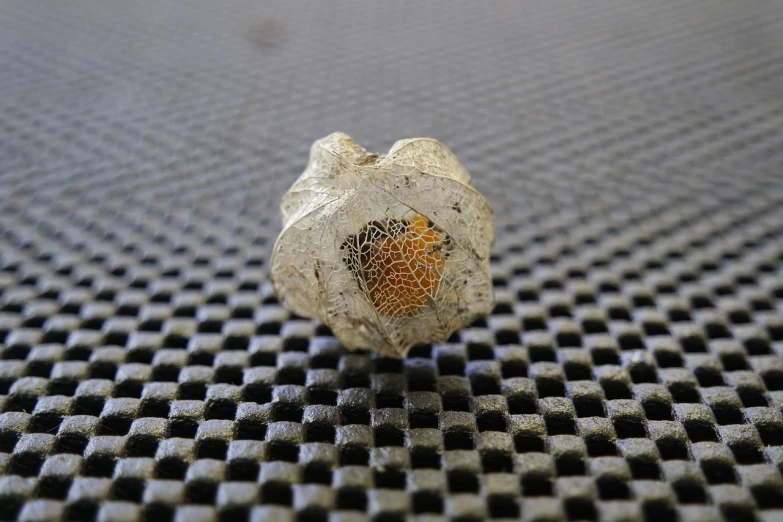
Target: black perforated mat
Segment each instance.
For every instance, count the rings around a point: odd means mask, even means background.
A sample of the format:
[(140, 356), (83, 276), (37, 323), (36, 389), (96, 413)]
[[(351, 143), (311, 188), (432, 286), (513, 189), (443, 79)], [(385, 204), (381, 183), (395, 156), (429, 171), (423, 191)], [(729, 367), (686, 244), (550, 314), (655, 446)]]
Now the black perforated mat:
[[(487, 519), (639, 521), (783, 520), (783, 482), (783, 3), (772, 1), (708, 1), (374, 2), (40, 1), (0, 1), (0, 519), (20, 520), (392, 522), (405, 519), (467, 521)], [(278, 198), (304, 168), (312, 141), (338, 129), (380, 153), (401, 137), (434, 136), (456, 151), (496, 210), (499, 237), (491, 260), (498, 304), (493, 314), (439, 345), (418, 347), (403, 361), (345, 352), (322, 325), (290, 315), (277, 304), (267, 279), (269, 252), (279, 229)]]

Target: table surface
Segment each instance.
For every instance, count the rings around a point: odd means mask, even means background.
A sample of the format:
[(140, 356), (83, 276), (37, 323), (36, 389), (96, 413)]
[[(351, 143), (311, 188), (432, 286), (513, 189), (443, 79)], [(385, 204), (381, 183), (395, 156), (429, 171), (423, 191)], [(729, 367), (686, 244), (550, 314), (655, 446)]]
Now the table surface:
[[(772, 1), (403, 1), (42, 1), (4, 0), (0, 10), (0, 520), (355, 521), (523, 519), (530, 520), (783, 520), (783, 484), (783, 3)], [(403, 362), (344, 350), (321, 324), (289, 315), (276, 301), (268, 282), (269, 254), (279, 228), (278, 199), (305, 166), (312, 141), (340, 129), (371, 150), (384, 151), (398, 138), (436, 137), (457, 153), (495, 209), (498, 235), (491, 263), (498, 305), (490, 317), (458, 332), (447, 343), (415, 348)]]

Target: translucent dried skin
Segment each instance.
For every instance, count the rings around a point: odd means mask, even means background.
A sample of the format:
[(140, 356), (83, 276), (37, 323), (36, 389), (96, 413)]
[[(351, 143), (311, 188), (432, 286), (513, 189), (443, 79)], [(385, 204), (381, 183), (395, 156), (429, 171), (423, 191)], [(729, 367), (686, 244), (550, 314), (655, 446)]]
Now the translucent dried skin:
[(403, 356), (414, 344), (444, 341), (453, 331), (490, 312), (494, 304), (488, 257), (494, 238), (492, 211), (485, 199), (470, 186), (470, 177), (453, 154), (438, 141), (427, 139), (404, 140), (396, 143), (385, 157), (369, 154), (345, 134), (335, 133), (313, 144), (308, 167), (281, 201), (284, 226), (272, 253), (271, 277), (280, 301), (297, 315), (321, 318), (348, 348), (368, 348), (389, 356)]

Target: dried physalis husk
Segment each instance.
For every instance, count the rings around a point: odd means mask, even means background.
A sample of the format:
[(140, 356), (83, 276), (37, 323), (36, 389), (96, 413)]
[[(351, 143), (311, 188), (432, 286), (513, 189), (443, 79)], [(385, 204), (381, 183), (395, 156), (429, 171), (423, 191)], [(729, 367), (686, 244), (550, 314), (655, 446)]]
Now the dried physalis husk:
[(271, 262), (271, 278), (281, 303), (297, 315), (321, 319), (349, 349), (367, 348), (385, 356), (403, 357), (412, 345), (445, 341), (454, 331), (491, 312), (494, 302), (488, 256), (494, 240), (493, 212), (486, 199), (470, 185), (470, 176), (448, 147), (433, 139), (414, 139), (397, 141), (386, 156), (371, 154), (343, 133), (334, 133), (313, 143), (307, 168), (281, 200), (283, 229), (275, 245)]

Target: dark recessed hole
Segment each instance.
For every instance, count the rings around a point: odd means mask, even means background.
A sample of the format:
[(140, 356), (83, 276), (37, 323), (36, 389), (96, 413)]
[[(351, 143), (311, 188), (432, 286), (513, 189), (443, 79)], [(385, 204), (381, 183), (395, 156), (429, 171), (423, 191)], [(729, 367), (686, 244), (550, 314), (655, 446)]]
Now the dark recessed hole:
[(25, 477), (32, 477), (37, 476), (44, 461), (45, 457), (41, 455), (29, 452), (25, 452), (20, 454), (14, 454), (11, 458), (11, 464), (10, 468), (11, 474), (18, 475)]
[(673, 384), (668, 388), (673, 398), (676, 403), (700, 403), (700, 397), (698, 391), (689, 383), (683, 383), (681, 384)]
[(204, 459), (204, 458), (221, 460), (225, 460), (227, 452), (228, 444), (226, 441), (215, 439), (204, 439), (197, 442), (197, 458)]
[(658, 480), (660, 477), (660, 467), (656, 461), (644, 459), (632, 459), (628, 461), (633, 479), (638, 480)]
[(592, 355), (593, 363), (596, 365), (620, 365), (620, 358), (614, 349), (608, 348), (597, 348), (592, 350), (591, 355)]
[(535, 414), (537, 411), (537, 405), (534, 399), (521, 395), (514, 395), (506, 398), (509, 410), (509, 414), (513, 415), (520, 414)]
[(469, 360), (490, 360), (494, 359), (494, 352), (491, 346), (481, 343), (469, 343), (467, 347), (468, 357)]
[(473, 394), (477, 396), (486, 395), (496, 395), (500, 393), (500, 386), (497, 378), (489, 375), (473, 375), (470, 379)]
[(473, 433), (466, 430), (454, 429), (456, 430), (447, 431), (444, 435), (444, 446), (447, 451), (454, 450), (470, 450), (474, 449)]
[(630, 498), (630, 491), (627, 484), (620, 480), (608, 478), (598, 478), (597, 483), (600, 498), (603, 500), (621, 500)]
[(158, 522), (170, 522), (173, 520), (174, 512), (174, 508), (161, 503), (153, 503), (144, 506), (143, 511), (143, 520), (151, 522), (153, 521)]
[(737, 392), (744, 407), (748, 408), (751, 407), (764, 407), (768, 406), (767, 400), (762, 390), (747, 388), (739, 388)]
[(247, 522), (249, 519), (250, 507), (239, 505), (230, 505), (222, 508), (219, 513), (219, 522)]
[(169, 335), (164, 338), (164, 346), (168, 348), (182, 349), (186, 349), (189, 341), (188, 337), (172, 334), (174, 335)]
[(613, 422), (616, 433), (619, 439), (632, 438), (646, 438), (646, 432), (644, 426), (640, 420), (629, 420), (621, 419)]
[(440, 469), (441, 465), (441, 460), (440, 455), (436, 450), (429, 448), (415, 447), (411, 449), (411, 464), (414, 469), (427, 468)]
[[(65, 499), (72, 482), (70, 478), (50, 476), (39, 478), (37, 490), (37, 497), (50, 499), (61, 500)], [(1, 499), (0, 504), (4, 503), (7, 499)]]
[(48, 343), (65, 344), (69, 336), (69, 332), (63, 331), (52, 330), (47, 332), (46, 332), (42, 338), (42, 343)]
[(37, 397), (24, 394), (26, 395), (11, 395), (8, 399), (5, 408), (5, 412), (29, 412), (33, 411), (37, 403)]
[(701, 367), (694, 369), (694, 374), (697, 379), (699, 386), (704, 387), (723, 386), (725, 383), (719, 371)]
[(102, 418), (98, 427), (98, 435), (126, 435), (130, 429), (133, 419), (115, 415)]
[(761, 485), (750, 488), (753, 496), (760, 509), (774, 509), (783, 507), (783, 494), (778, 487)]
[(531, 474), (523, 477), (521, 483), (524, 496), (528, 497), (531, 496), (552, 496), (552, 482), (548, 477), (536, 474)]
[(547, 328), (546, 322), (544, 318), (540, 316), (527, 316), (522, 319), (522, 326), (524, 331), (529, 331), (546, 330)]
[(556, 362), (556, 357), (554, 346), (545, 345), (530, 345), (528, 348), (528, 352), (531, 362)]
[(646, 322), (642, 324), (646, 335), (651, 336), (663, 335), (667, 335), (670, 333), (669, 330), (664, 323), (654, 322)]
[(178, 399), (183, 400), (204, 400), (206, 393), (206, 386), (204, 383), (194, 382), (187, 382), (179, 385), (178, 390)]
[(646, 521), (651, 522), (661, 520), (677, 520), (677, 512), (670, 504), (664, 501), (650, 501), (643, 504), (643, 513)]
[(121, 398), (140, 398), (143, 388), (143, 382), (134, 380), (127, 380), (117, 384), (114, 391), (114, 397)]
[(757, 424), (756, 427), (764, 445), (771, 446), (778, 446), (783, 445), (783, 429), (775, 425), (765, 425)]
[(586, 443), (589, 457), (612, 456), (617, 456), (617, 449), (615, 443), (610, 440), (587, 440)]
[(626, 383), (622, 382), (606, 380), (600, 383), (608, 400), (631, 399), (631, 392)]
[(403, 408), (403, 398), (400, 394), (392, 392), (376, 392), (376, 408)]
[(744, 417), (739, 409), (717, 407), (713, 407), (713, 412), (719, 425), (744, 424)]
[(487, 451), (481, 456), (482, 466), (484, 473), (511, 473), (513, 470), (513, 461), (511, 455), (500, 451)]
[(561, 332), (556, 335), (556, 340), (559, 347), (580, 347), (582, 344), (582, 340), (580, 335), (576, 332)]
[(496, 345), (500, 345), (519, 344), (519, 333), (513, 330), (498, 330), (495, 334)]
[(641, 338), (638, 334), (632, 333), (625, 333), (620, 336), (618, 340), (620, 345), (621, 350), (629, 350), (644, 349), (644, 344)]
[(169, 402), (165, 400), (151, 399), (142, 401), (140, 412), (140, 417), (148, 417), (167, 418), (169, 413)]
[(506, 422), (504, 416), (499, 412), (489, 412), (481, 415), (477, 417), (477, 425), (480, 432), (489, 431), (495, 431), (506, 432)]
[(189, 465), (183, 460), (176, 458), (170, 457), (168, 458), (164, 458), (159, 461), (156, 470), (156, 476), (158, 479), (179, 480), (183, 480), (186, 474)]
[(573, 498), (567, 500), (564, 505), (566, 513), (567, 520), (571, 521), (580, 520), (588, 520), (592, 521), (597, 520), (597, 514), (593, 502), (585, 499)]
[(111, 332), (106, 335), (103, 343), (107, 346), (125, 346), (128, 338), (128, 334), (121, 332)]
[(267, 429), (266, 425), (256, 421), (242, 420), (237, 423), (237, 433), (236, 438), (239, 440), (264, 440)]
[(132, 502), (137, 503), (141, 502), (145, 484), (142, 479), (132, 478), (119, 478), (114, 482), (113, 491), (113, 498), (116, 500)]
[(356, 424), (369, 425), (370, 421), (370, 415), (369, 411), (356, 408), (343, 407), (342, 412), (342, 424), (347, 425)]
[(450, 375), (464, 375), (465, 369), (465, 363), (462, 358), (450, 356), (442, 356), (437, 359), (438, 371), (441, 376)]
[(620, 321), (631, 321), (631, 316), (629, 310), (623, 307), (610, 307), (608, 313), (611, 320)]
[(668, 421), (673, 420), (672, 408), (670, 404), (664, 402), (653, 400), (648, 400), (643, 402), (643, 406), (647, 419), (652, 420), (663, 420)]
[(247, 350), (249, 343), (249, 338), (242, 336), (229, 335), (225, 340), (223, 346), (223, 350)]
[(524, 361), (518, 360), (511, 360), (509, 361), (504, 361), (501, 366), (502, 374), (502, 379), (507, 379), (517, 377), (527, 377), (527, 365)]
[(241, 385), (243, 382), (243, 370), (241, 367), (233, 366), (221, 366), (215, 371), (214, 380), (217, 383), (222, 383), (234, 385)]
[(412, 506), (414, 514), (429, 513), (443, 513), (443, 500), (439, 493), (427, 491), (419, 491), (412, 494)]
[(584, 364), (572, 362), (567, 362), (564, 366), (567, 381), (586, 380), (590, 380), (592, 375), (590, 367)]
[(277, 385), (304, 385), (306, 376), (305, 371), (303, 368), (291, 366), (286, 366), (279, 369), (277, 375)]
[(574, 420), (570, 418), (555, 417), (553, 416), (547, 416), (545, 419), (548, 436), (559, 435), (576, 435), (576, 430)]
[(337, 491), (336, 505), (338, 510), (357, 510), (362, 512), (366, 511), (367, 505), (367, 495), (364, 490), (357, 488), (342, 488)]
[(310, 462), (305, 468), (303, 474), (303, 483), (313, 483), (318, 484), (331, 485), (332, 479), (332, 471), (330, 467), (327, 463), (317, 462)]
[(283, 350), (286, 351), (290, 351), (307, 352), (309, 345), (309, 339), (305, 337), (292, 337), (284, 339)]
[(154, 457), (158, 447), (159, 442), (156, 438), (148, 436), (134, 436), (130, 438), (126, 451), (126, 455), (129, 457)]
[[(175, 309), (173, 313), (173, 317), (179, 317), (177, 318), (188, 317), (195, 317), (196, 313), (196, 308), (191, 306), (180, 306)], [(134, 313), (128, 315), (136, 315), (136, 311)]]
[(249, 402), (254, 402), (259, 404), (263, 404), (271, 402), (272, 398), (271, 388), (267, 385), (262, 383), (252, 383), (244, 386), (243, 392), (243, 400)]
[(397, 469), (387, 469), (384, 471), (375, 470), (374, 475), (376, 488), (395, 489), (405, 489), (406, 479), (406, 475), (404, 471)]
[(679, 504), (702, 504), (706, 503), (706, 495), (703, 487), (697, 484), (690, 482), (681, 482), (673, 484), (673, 487), (677, 496)]
[(732, 466), (724, 462), (708, 461), (701, 462), (701, 468), (709, 484), (736, 483), (736, 477)]
[(515, 444), (515, 449), (517, 453), (544, 452), (545, 450), (544, 440), (538, 437), (530, 435), (517, 435), (514, 440)]
[(50, 381), (49, 386), (49, 395), (58, 395), (73, 396), (78, 386), (78, 382), (70, 380), (62, 379), (58, 379)]
[(655, 353), (656, 360), (661, 368), (679, 367), (683, 367), (683, 360), (681, 354), (676, 352), (660, 350)]
[(29, 429), (29, 433), (56, 433), (63, 419), (60, 415), (44, 414), (40, 414), (32, 417)]
[(229, 462), (228, 469), (228, 480), (233, 481), (241, 481), (256, 482), (258, 478), (260, 466), (259, 463), (248, 459), (237, 459)]
[(707, 348), (706, 344), (704, 340), (701, 336), (695, 335), (688, 335), (680, 339), (680, 343), (684, 351), (688, 353), (697, 353), (706, 352)]
[(447, 394), (442, 396), (443, 410), (446, 411), (461, 411), (470, 412), (470, 400), (467, 396), (456, 394)]
[(368, 373), (363, 373), (352, 371), (346, 371), (340, 374), (342, 389), (359, 388), (369, 388), (370, 384), (370, 381)]
[(418, 428), (438, 428), (438, 424), (439, 420), (436, 412), (417, 411), (409, 413), (409, 426), (411, 429)]
[(162, 382), (177, 382), (180, 372), (180, 368), (174, 366), (166, 365), (164, 366), (157, 366), (153, 367), (153, 381)]
[(688, 456), (687, 445), (681, 441), (677, 440), (666, 439), (657, 441), (657, 446), (660, 454), (663, 460), (687, 460)]
[(191, 438), (189, 439), (195, 438), (198, 427), (198, 423), (196, 420), (188, 418), (176, 418), (171, 420), (169, 424), (170, 436), (178, 438)]
[(710, 339), (728, 338), (732, 337), (728, 329), (724, 324), (718, 323), (705, 323), (705, 331), (707, 335)]
[(232, 401), (225, 399), (217, 399), (217, 400), (208, 401), (205, 412), (205, 419), (210, 420), (214, 419), (233, 420), (235, 416), (237, 405)]
[(692, 422), (685, 425), (686, 432), (690, 441), (695, 442), (709, 441), (714, 442), (718, 442), (717, 434), (713, 426), (709, 424)]
[(375, 362), (376, 373), (401, 373), (403, 368), (402, 361), (403, 360), (386, 357), (378, 357)]
[(389, 426), (382, 426), (374, 429), (375, 441), (375, 447), (392, 446), (404, 446), (404, 434), (402, 430)]
[(340, 354), (327, 352), (311, 356), (310, 361), (310, 369), (335, 369), (339, 366)]
[(98, 507), (94, 502), (83, 500), (81, 500), (74, 503), (67, 505), (65, 515), (65, 520), (79, 522), (85, 522), (94, 520), (97, 512)]
[(275, 367), (277, 364), (277, 355), (272, 352), (257, 351), (250, 355), (250, 366), (254, 367), (261, 366), (268, 366)]
[(738, 464), (743, 465), (764, 463), (763, 455), (760, 449), (754, 446), (746, 445), (735, 445), (730, 447)]
[(101, 477), (111, 477), (114, 471), (116, 460), (112, 457), (104, 455), (91, 456), (86, 460), (84, 468), (84, 476)]
[(629, 372), (631, 379), (634, 384), (647, 383), (658, 383), (657, 374), (655, 368), (652, 366), (644, 364), (637, 364), (632, 367)]
[[(82, 454), (88, 443), (87, 437), (75, 434), (63, 434), (58, 437), (55, 443), (55, 452), (58, 453)], [(1, 448), (0, 446), (0, 451), (7, 451)], [(8, 451), (10, 454), (10, 448)]]
[(472, 472), (465, 470), (452, 470), (447, 474), (449, 492), (454, 493), (477, 493), (479, 488), (478, 478)]
[(577, 415), (579, 418), (590, 417), (605, 417), (605, 412), (603, 404), (600, 399), (592, 397), (578, 397), (573, 400)]
[(3, 360), (21, 360), (25, 359), (28, 355), (31, 347), (17, 344), (7, 347), (3, 352)]
[(306, 425), (306, 442), (324, 442), (333, 444), (335, 437), (335, 429), (332, 425), (320, 423), (312, 423)]
[(543, 377), (536, 378), (536, 385), (539, 397), (543, 398), (548, 397), (560, 397), (565, 396), (565, 383), (561, 382), (560, 380)]
[(309, 390), (309, 404), (316, 404), (329, 405), (334, 406), (337, 402), (337, 392), (333, 391), (334, 390), (320, 389), (317, 388)]
[(315, 507), (308, 507), (298, 513), (296, 519), (297, 522), (327, 522), (328, 514), (326, 510), (321, 508)]
[(291, 443), (276, 441), (270, 443), (268, 449), (268, 459), (271, 461), (280, 461), (297, 462), (299, 457), (299, 446)]
[(190, 504), (212, 504), (214, 503), (217, 490), (217, 484), (203, 480), (191, 481), (186, 485), (185, 494), (186, 502)]
[(353, 465), (360, 466), (367, 466), (369, 461), (369, 451), (367, 448), (353, 444), (346, 444), (340, 448), (340, 466), (349, 466)]
[(584, 461), (580, 458), (572, 456), (562, 456), (556, 460), (556, 468), (558, 476), (566, 476), (585, 475), (586, 469)]
[(256, 329), (256, 335), (278, 335), (282, 326), (280, 322), (274, 321), (269, 322), (264, 322), (258, 325)]
[(520, 514), (519, 504), (515, 501), (513, 497), (497, 495), (492, 495), (487, 498), (487, 502), (490, 518), (507, 518), (518, 519)]

